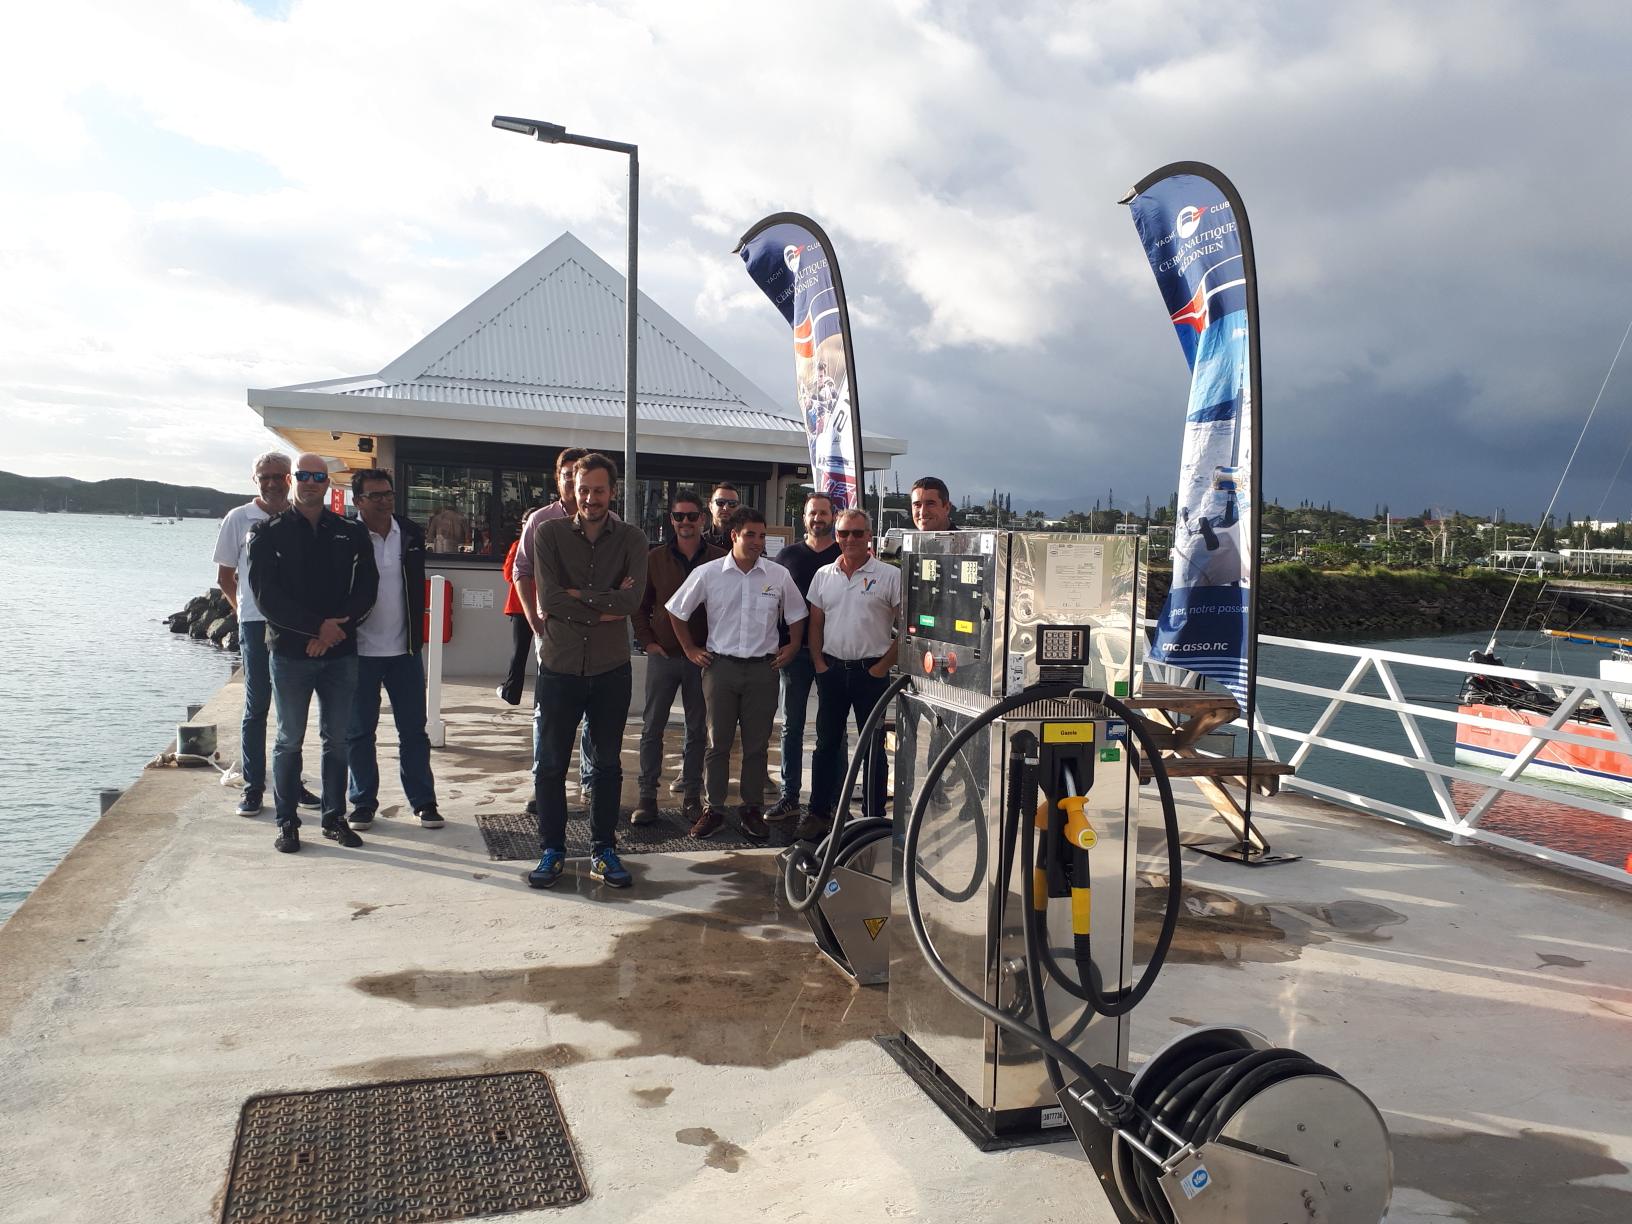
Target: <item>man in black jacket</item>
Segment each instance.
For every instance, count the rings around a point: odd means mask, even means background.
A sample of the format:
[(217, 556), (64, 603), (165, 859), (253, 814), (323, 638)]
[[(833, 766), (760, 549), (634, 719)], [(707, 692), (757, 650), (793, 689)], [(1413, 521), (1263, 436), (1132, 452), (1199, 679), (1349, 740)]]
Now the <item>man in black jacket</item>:
[(324, 508), (329, 489), (327, 463), (311, 452), (296, 460), (294, 504), (287, 511), (257, 526), (250, 548), (250, 577), (256, 603), (265, 616), (278, 730), (273, 757), (273, 792), (279, 835), (273, 845), (284, 854), (300, 850), (298, 804), (304, 738), (311, 697), (317, 693), (320, 715), (323, 833), (327, 837), (353, 849), (363, 842), (345, 823), (346, 741), (357, 678), (356, 632), (377, 599), (378, 573), (366, 529)]
[(430, 761), (424, 671), (420, 652), (424, 636), (425, 584), (425, 536), (415, 523), (394, 513), (395, 499), (392, 475), (383, 469), (368, 469), (352, 474), (352, 495), (368, 537), (379, 578), (378, 597), (370, 614), (357, 629), (357, 680), (348, 737), (350, 825), (353, 830), (372, 825), (378, 806), (379, 773), (375, 748), (382, 686), (390, 699), (399, 745), (399, 774), (402, 788), (422, 828), (442, 828), (444, 823), (438, 812)]

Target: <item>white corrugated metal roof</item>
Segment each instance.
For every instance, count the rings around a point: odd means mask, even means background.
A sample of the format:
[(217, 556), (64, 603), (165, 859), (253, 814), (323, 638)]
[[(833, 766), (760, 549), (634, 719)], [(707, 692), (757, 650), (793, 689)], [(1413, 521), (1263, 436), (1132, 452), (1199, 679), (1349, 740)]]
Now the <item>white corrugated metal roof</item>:
[[(377, 419), (395, 401), (423, 434), (426, 406), (447, 406), (446, 436), (474, 427), (517, 428), (517, 414), (536, 412), (558, 430), (564, 418), (578, 417), (592, 431), (623, 415), (625, 278), (569, 232), (558, 238), (374, 375), (249, 390), (248, 401), (268, 422), (334, 416), (346, 401), (368, 406), (370, 431), (385, 432)], [(767, 446), (775, 433), (774, 450), (787, 462), (800, 462), (804, 425), (791, 410), (756, 386), (643, 293), (639, 297), (638, 416), (664, 434), (663, 425), (676, 425), (679, 439), (705, 428), (724, 445)], [(869, 467), (886, 466), (907, 449), (903, 440), (867, 434), (865, 442)]]
[[(620, 389), (614, 394), (575, 393), (424, 379), (407, 382), (388, 383), (377, 381), (327, 389), (330, 394), (516, 410), (582, 414), (622, 419), (626, 405)], [(641, 420), (779, 430), (802, 434), (800, 422), (742, 406), (738, 401), (697, 404), (655, 399), (643, 391), (637, 403)]]

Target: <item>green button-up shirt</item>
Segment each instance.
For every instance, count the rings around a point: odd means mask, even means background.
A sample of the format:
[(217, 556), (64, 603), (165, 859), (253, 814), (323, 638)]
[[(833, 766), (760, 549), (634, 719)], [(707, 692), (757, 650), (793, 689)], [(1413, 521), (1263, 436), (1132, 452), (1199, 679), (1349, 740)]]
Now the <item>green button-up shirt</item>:
[[(554, 672), (575, 675), (598, 675), (628, 663), (631, 657), (628, 617), (637, 610), (645, 591), (649, 545), (641, 529), (608, 518), (593, 541), (585, 532), (581, 517), (547, 520), (535, 526), (533, 555), (539, 603), (546, 615), (540, 647), (540, 665)], [(602, 614), (611, 614), (618, 619), (602, 620)], [(578, 598), (567, 594), (568, 589), (580, 592)], [(625, 579), (634, 580), (625, 590)]]

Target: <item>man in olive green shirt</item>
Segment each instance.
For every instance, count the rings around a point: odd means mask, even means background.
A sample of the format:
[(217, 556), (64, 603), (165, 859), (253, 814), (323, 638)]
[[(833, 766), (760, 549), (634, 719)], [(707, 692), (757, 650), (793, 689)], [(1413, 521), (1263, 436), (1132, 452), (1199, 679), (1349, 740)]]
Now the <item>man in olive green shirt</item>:
[(579, 721), (587, 719), (586, 742), (597, 763), (591, 823), (591, 877), (614, 887), (628, 887), (632, 879), (615, 854), (614, 839), (622, 781), (621, 746), (631, 698), (631, 673), (628, 617), (638, 609), (646, 584), (648, 542), (640, 529), (609, 516), (617, 470), (607, 457), (591, 452), (575, 464), (577, 510), (574, 517), (541, 522), (534, 538), (534, 572), (543, 619), (535, 700), (540, 717), (534, 790), (542, 855), (538, 866), (525, 877), (530, 887), (549, 888), (559, 879), (564, 863), (566, 820), (565, 778)]

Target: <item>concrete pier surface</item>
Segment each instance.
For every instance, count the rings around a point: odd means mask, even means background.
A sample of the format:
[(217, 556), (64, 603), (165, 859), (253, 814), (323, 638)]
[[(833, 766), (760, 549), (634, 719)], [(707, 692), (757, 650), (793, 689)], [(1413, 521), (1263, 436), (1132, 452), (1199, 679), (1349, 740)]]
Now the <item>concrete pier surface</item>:
[[(520, 877), (531, 863), (491, 861), (475, 823), (479, 811), (520, 810), (528, 794), (528, 712), (501, 706), (488, 684), (450, 684), (443, 694), (448, 746), (432, 754), (446, 828), (421, 830), (396, 789), (389, 717), (382, 719), (382, 817), (351, 852), (323, 840), (309, 818), (302, 854), (276, 854), (271, 814), (243, 820), (211, 770), (148, 770), (0, 931), (0, 1221), (204, 1221), (219, 1218), (240, 1109), (252, 1094), (514, 1069), (542, 1069), (552, 1078), (590, 1193), (580, 1205), (502, 1218), (592, 1220), (1113, 1221), (1075, 1144), (981, 1155), (870, 1039), (888, 1030), (883, 989), (853, 989), (824, 962), (778, 895), (772, 850), (629, 856), (635, 887), (622, 893), (593, 884), (577, 860), (554, 892), (529, 891)], [(1305, 856), (1293, 865), (1248, 871), (1186, 853), (1183, 911), (1167, 972), (1133, 1018), (1135, 1059), (1196, 1022), (1240, 1022), (1335, 1067), (1374, 1099), (1393, 1133), (1396, 1185), (1391, 1221), (1628, 1221), (1632, 1203), (1632, 893), (1284, 796), (1256, 808), (1275, 850)], [(231, 757), (242, 690), (234, 681), (202, 711)], [(1188, 786), (1180, 787), (1188, 833), (1223, 835)]]

